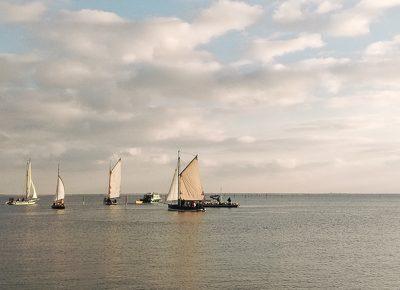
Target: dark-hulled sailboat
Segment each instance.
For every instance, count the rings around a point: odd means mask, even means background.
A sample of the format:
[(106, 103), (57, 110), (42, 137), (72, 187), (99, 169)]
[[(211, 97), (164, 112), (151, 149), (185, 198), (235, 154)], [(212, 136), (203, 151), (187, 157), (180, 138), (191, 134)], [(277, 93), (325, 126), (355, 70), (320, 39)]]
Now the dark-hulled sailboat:
[(119, 159), (114, 166), (109, 172), (109, 181), (108, 192), (106, 196), (103, 201), (105, 205), (116, 205), (118, 200), (116, 199), (120, 197), (121, 181), (121, 177), (122, 161), (120, 157)]
[(59, 166), (58, 164), (58, 175), (57, 184), (54, 202), (53, 203), (51, 207), (54, 209), (65, 209), (64, 199), (65, 197), (65, 189), (63, 181), (60, 175)]
[(186, 167), (185, 169), (180, 172), (180, 153), (178, 150), (178, 161), (169, 191), (167, 198), (168, 206), (168, 210), (173, 211), (189, 211), (196, 212), (200, 211), (204, 212), (205, 210), (201, 203), (204, 198), (204, 194), (200, 178), (198, 159), (198, 155), (196, 155)]

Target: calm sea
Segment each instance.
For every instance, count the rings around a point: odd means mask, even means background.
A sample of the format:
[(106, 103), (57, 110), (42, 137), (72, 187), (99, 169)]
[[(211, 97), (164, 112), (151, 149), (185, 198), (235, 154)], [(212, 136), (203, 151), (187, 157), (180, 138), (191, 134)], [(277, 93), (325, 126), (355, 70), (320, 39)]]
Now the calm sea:
[[(245, 197), (236, 195), (234, 199), (242, 203), (239, 209), (207, 209), (207, 213), (184, 213), (168, 212), (165, 205), (122, 205), (107, 207), (102, 205), (102, 196), (86, 196), (86, 204), (82, 206), (82, 196), (67, 196), (66, 211), (56, 211), (49, 208), (51, 197), (42, 197), (38, 205), (26, 207), (0, 205), (0, 289), (47, 289), (51, 288), (104, 289), (201, 289), (208, 288), (233, 289), (340, 288), (376, 289), (400, 287), (400, 195), (280, 195)], [(6, 197), (2, 196), (0, 200), (3, 205)]]

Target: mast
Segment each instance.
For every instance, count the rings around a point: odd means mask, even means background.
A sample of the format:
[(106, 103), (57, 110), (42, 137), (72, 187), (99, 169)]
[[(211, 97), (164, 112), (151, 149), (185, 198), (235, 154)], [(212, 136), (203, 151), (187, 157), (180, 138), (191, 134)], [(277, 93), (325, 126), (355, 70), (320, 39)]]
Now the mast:
[(58, 201), (59, 197), (58, 199), (59, 191), (59, 183), (60, 175), (59, 171), (60, 173), (59, 166), (60, 165), (58, 162), (58, 173), (57, 180), (56, 195), (56, 201)]
[(178, 179), (178, 204), (180, 207), (180, 202), (181, 204), (180, 199), (180, 150), (178, 150), (178, 160), (177, 169), (178, 177), (177, 175)]
[(109, 169), (109, 178), (108, 191), (108, 195), (106, 196), (110, 197), (111, 185), (111, 172), (112, 174), (111, 166), (111, 162), (110, 160)]
[(30, 159), (28, 159), (26, 169), (26, 198), (28, 198), (30, 194), (30, 182), (31, 184), (30, 179)]

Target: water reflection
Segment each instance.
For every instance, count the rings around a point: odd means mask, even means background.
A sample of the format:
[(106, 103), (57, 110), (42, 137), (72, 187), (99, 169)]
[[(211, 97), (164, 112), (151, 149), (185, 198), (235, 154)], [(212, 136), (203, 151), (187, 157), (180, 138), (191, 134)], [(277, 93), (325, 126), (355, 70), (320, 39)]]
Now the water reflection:
[(175, 249), (174, 253), (171, 257), (171, 262), (173, 269), (171, 269), (172, 274), (175, 279), (178, 279), (178, 285), (185, 287), (191, 288), (199, 284), (201, 277), (199, 273), (206, 266), (203, 259), (199, 256), (199, 249), (201, 242), (201, 227), (203, 222), (204, 214), (200, 212), (196, 213), (186, 212), (171, 214), (171, 219), (174, 224), (173, 230), (169, 232), (168, 239), (169, 242), (175, 245)]

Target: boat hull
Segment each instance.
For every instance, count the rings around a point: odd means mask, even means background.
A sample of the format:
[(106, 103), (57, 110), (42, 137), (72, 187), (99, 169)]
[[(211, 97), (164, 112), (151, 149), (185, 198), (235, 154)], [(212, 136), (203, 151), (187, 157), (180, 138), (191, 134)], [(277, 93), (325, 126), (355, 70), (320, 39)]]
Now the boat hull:
[(187, 212), (205, 212), (205, 208), (203, 206), (195, 207), (191, 207), (183, 206), (176, 204), (168, 204), (168, 210), (170, 211)]
[(8, 205), (24, 206), (35, 205), (37, 201), (35, 200), (18, 201), (14, 200), (15, 201), (9, 201), (5, 203)]
[(104, 198), (103, 203), (105, 205), (111, 206), (112, 205), (117, 205), (117, 200), (115, 199)]
[(229, 204), (222, 203), (220, 204), (203, 204), (204, 207), (217, 208), (235, 208), (239, 207), (239, 204), (235, 203)]
[(65, 205), (63, 204), (54, 204), (50, 207), (53, 209), (65, 209)]

